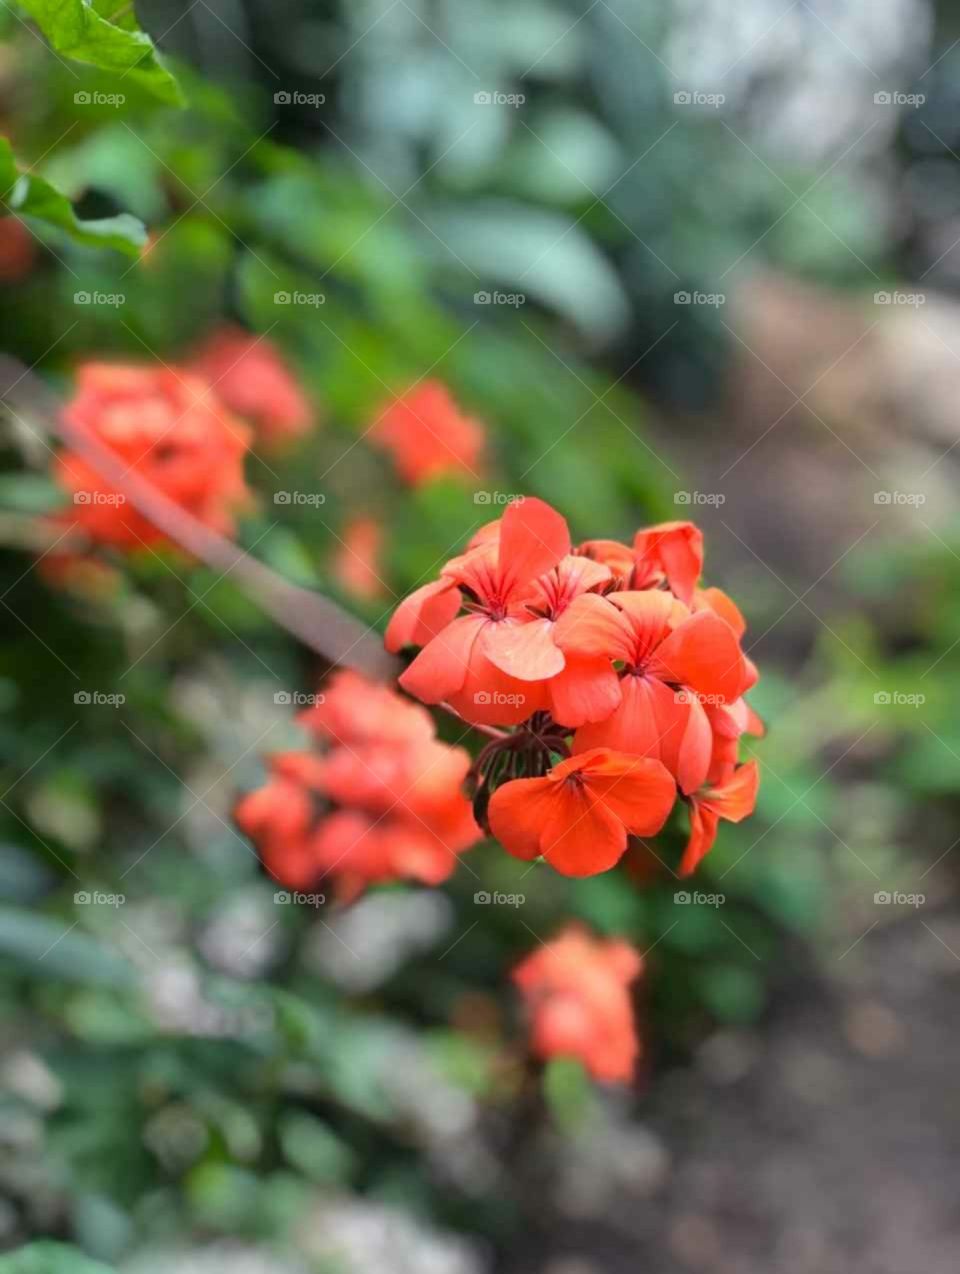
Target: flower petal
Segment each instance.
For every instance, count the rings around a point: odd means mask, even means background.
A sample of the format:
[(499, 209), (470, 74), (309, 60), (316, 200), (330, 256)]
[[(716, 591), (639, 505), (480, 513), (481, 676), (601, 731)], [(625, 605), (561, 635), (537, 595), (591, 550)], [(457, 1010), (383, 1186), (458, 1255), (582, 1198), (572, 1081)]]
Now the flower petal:
[(402, 688), (423, 702), (433, 704), (449, 699), (463, 687), (474, 646), (482, 629), (489, 622), (483, 615), (467, 615), (453, 621), (426, 645), (399, 678), (399, 683)]
[(568, 727), (574, 728), (589, 722), (601, 722), (609, 718), (619, 705), (622, 698), (620, 680), (607, 658), (594, 658), (576, 655), (567, 655), (565, 668), (548, 682), (546, 688), (554, 721)]
[(653, 836), (661, 830), (676, 800), (676, 783), (668, 770), (659, 760), (643, 758), (606, 749), (598, 749), (592, 754), (581, 755), (579, 759), (584, 762), (583, 773), (589, 790), (636, 836)]
[(541, 837), (558, 795), (556, 784), (546, 777), (513, 780), (502, 785), (495, 791), (489, 802), (488, 817), (491, 832), (509, 853), (518, 858), (530, 861), (541, 855)]
[(702, 571), (703, 559), (703, 534), (693, 523), (686, 521), (665, 522), (637, 532), (634, 541), (634, 549), (637, 555), (638, 574), (658, 568), (662, 570), (673, 593), (682, 601), (688, 604), (692, 601), (695, 585)]
[(553, 639), (554, 623), (547, 619), (537, 619), (527, 623), (506, 621), (490, 625), (483, 634), (482, 649), (487, 658), (502, 671), (521, 680), (542, 681), (554, 676), (564, 668), (564, 655)]
[(722, 785), (705, 791), (702, 797), (703, 803), (722, 818), (735, 823), (752, 814), (755, 808), (759, 784), (759, 769), (757, 761), (754, 760), (738, 767), (731, 777)]
[(703, 610), (692, 615), (677, 626), (658, 647), (649, 663), (649, 672), (663, 680), (690, 687), (702, 695), (724, 702), (734, 702), (743, 691), (746, 674), (744, 659), (737, 639), (731, 627), (711, 611)]
[(690, 835), (679, 865), (678, 872), (680, 877), (690, 876), (712, 847), (717, 835), (719, 816), (704, 806), (696, 797), (690, 803)]
[(544, 502), (535, 498), (524, 498), (508, 506), (501, 520), (498, 566), (504, 592), (509, 593), (551, 569), (570, 551), (571, 543), (566, 521), (559, 513)]
[(555, 625), (554, 640), (567, 655), (597, 657), (601, 656), (611, 660), (629, 660), (632, 650), (629, 625), (619, 610), (608, 600), (596, 594), (587, 593), (576, 597), (560, 616)]
[(627, 842), (626, 829), (620, 819), (588, 790), (580, 788), (565, 793), (565, 799), (552, 803), (549, 817), (543, 826), (541, 842), (544, 856), (549, 864), (564, 876), (582, 877), (597, 874), (615, 866), (625, 851)]
[(389, 621), (385, 636), (385, 645), (388, 651), (395, 653), (406, 646), (424, 646), (456, 618), (462, 603), (462, 597), (458, 589), (450, 579), (440, 579), (424, 585), (416, 590), (401, 602)]

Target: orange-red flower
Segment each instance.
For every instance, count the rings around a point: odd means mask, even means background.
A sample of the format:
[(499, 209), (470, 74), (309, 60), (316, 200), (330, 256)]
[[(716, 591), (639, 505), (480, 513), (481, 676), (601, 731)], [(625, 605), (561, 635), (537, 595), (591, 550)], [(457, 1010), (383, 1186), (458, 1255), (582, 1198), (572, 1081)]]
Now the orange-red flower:
[(712, 733), (704, 702), (722, 704), (738, 699), (748, 684), (747, 668), (734, 631), (709, 608), (691, 614), (671, 593), (659, 590), (617, 592), (606, 598), (587, 594), (575, 600), (558, 622), (558, 644), (572, 652), (602, 653), (622, 665), (620, 676), (621, 701), (605, 722), (583, 725), (576, 734), (576, 750), (606, 746), (638, 755), (658, 757), (672, 771), (684, 793), (696, 790), (706, 779), (711, 757)]
[[(623, 853), (627, 834), (650, 835), (590, 797), (590, 775), (565, 757), (597, 754), (653, 761), (666, 782), (662, 799), (652, 799), (650, 823), (660, 828), (679, 789), (709, 832), (709, 805), (733, 778), (741, 735), (759, 724), (743, 697), (757, 680), (757, 670), (740, 646), (746, 625), (735, 603), (718, 589), (700, 587), (704, 543), (700, 531), (690, 522), (665, 523), (638, 531), (631, 546), (612, 540), (591, 540), (572, 547), (565, 519), (539, 499), (521, 499), (474, 535), (463, 554), (446, 563), (438, 579), (422, 586), (398, 606), (385, 635), (389, 650), (422, 647), (401, 677), (401, 685), (424, 703), (443, 703), (472, 724), (515, 728), (483, 748), (474, 771), (477, 813), (511, 852), (529, 858), (542, 855), (564, 873), (587, 874), (608, 869)], [(589, 836), (573, 832), (575, 798), (589, 807)]]
[[(500, 532), (495, 541), (488, 537), (444, 568), (445, 585), (429, 594), (420, 590), (399, 607), (386, 633), (387, 648), (398, 650), (410, 633), (425, 623), (424, 606), (439, 617), (451, 613), (451, 619), (428, 643), (399, 679), (402, 687), (425, 703), (447, 702), (468, 722), (517, 724), (546, 703), (539, 682), (564, 669), (564, 655), (549, 637), (532, 643), (523, 654), (517, 649), (533, 616), (527, 607), (535, 581), (558, 565), (571, 549), (566, 520), (540, 500), (529, 499), (510, 505), (501, 520)], [(510, 675), (508, 669), (523, 666), (525, 679)], [(465, 603), (470, 613), (453, 619)]]
[(192, 369), (209, 381), (219, 399), (231, 410), (254, 425), (258, 441), (267, 447), (281, 446), (303, 435), (311, 426), (314, 417), (311, 406), (298, 381), (275, 346), (264, 337), (258, 337), (239, 328), (226, 326), (214, 333), (193, 360)]
[(269, 783), (240, 800), (234, 815), (239, 825), (256, 842), (267, 870), (281, 883), (299, 889), (320, 885), (328, 875), (336, 881), (340, 896), (352, 897), (370, 884), (406, 878), (434, 885), (451, 876), (459, 854), (481, 837), (462, 789), (470, 763), (467, 752), (435, 739), (433, 722), (426, 711), (385, 687), (372, 685), (351, 671), (336, 673), (317, 703), (299, 719), (326, 747), (321, 753), (293, 752), (273, 758)]
[(333, 572), (340, 585), (348, 592), (365, 601), (374, 600), (384, 595), (386, 588), (379, 574), (381, 548), (383, 540), (383, 526), (373, 518), (355, 518), (343, 530), (333, 563)]
[(443, 474), (464, 472), (476, 477), (485, 439), (485, 431), (480, 422), (461, 412), (445, 385), (438, 380), (427, 380), (419, 383), (382, 410), (371, 430), (371, 438), (391, 455), (401, 477), (412, 485), (418, 485)]
[[(243, 460), (249, 444), (249, 430), (225, 409), (204, 381), (190, 373), (164, 367), (90, 363), (79, 368), (76, 393), (65, 409), (67, 420), (74, 428), (97, 438), (127, 466), (206, 525), (225, 534), (232, 533), (234, 511), (250, 498), (243, 475)], [(54, 478), (75, 498), (69, 516), (92, 541), (121, 548), (134, 548), (164, 539), (161, 532), (80, 456), (65, 450), (55, 461)]]
[(532, 860), (541, 856), (560, 873), (569, 876), (586, 876), (611, 869), (625, 852), (628, 833), (649, 837), (660, 831), (675, 801), (676, 785), (666, 768), (657, 760), (596, 748), (558, 763), (546, 776), (513, 780), (499, 787), (490, 799), (488, 814), (491, 831), (509, 852), (520, 859)]
[(642, 958), (636, 950), (622, 940), (595, 938), (579, 926), (572, 926), (528, 956), (514, 970), (512, 976), (523, 997), (530, 1018), (531, 1049), (539, 1058), (568, 1057), (579, 1059), (594, 1079), (603, 1082), (630, 1082), (640, 1051), (629, 986), (642, 974)]

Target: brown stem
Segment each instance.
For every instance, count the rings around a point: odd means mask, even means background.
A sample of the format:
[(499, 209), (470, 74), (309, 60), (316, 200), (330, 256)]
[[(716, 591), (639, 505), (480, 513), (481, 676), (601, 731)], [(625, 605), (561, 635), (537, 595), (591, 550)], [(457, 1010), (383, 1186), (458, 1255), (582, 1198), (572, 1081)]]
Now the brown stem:
[(384, 650), (380, 636), (327, 597), (288, 582), (225, 537), (212, 530), (127, 466), (102, 441), (67, 422), (57, 400), (38, 379), (9, 356), (0, 354), (0, 400), (51, 435), (57, 436), (127, 497), (131, 504), (174, 542), (223, 576), (230, 574), (270, 617), (329, 663), (352, 668), (376, 680), (394, 680), (402, 669), (399, 661)]

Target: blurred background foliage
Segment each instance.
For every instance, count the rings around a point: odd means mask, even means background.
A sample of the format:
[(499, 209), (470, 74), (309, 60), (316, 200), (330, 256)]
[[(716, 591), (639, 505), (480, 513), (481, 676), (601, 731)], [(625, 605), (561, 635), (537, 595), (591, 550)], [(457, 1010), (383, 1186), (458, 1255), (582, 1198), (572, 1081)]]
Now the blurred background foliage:
[[(676, 905), (673, 882), (635, 883), (620, 871), (575, 884), (482, 846), (444, 890), (380, 889), (347, 909), (283, 907), (229, 816), (234, 797), (262, 778), (261, 755), (299, 739), (279, 695), (313, 690), (322, 671), (228, 579), (164, 553), (132, 557), (101, 597), (74, 597), (33, 569), (31, 527), (59, 504), (45, 441), (6, 421), (0, 478), (0, 703), (0, 893), (1, 1245), (55, 1238), (0, 1260), (4, 1274), (84, 1272), (79, 1254), (134, 1272), (205, 1269), (198, 1249), (269, 1271), (496, 1270), (522, 1230), (551, 1155), (586, 1171), (593, 1151), (629, 1134), (655, 1159), (635, 1115), (657, 1100), (659, 1079), (720, 1031), (764, 1023), (801, 970), (820, 977), (842, 934), (867, 928), (875, 883), (909, 878), (917, 848), (907, 831), (922, 809), (927, 846), (955, 816), (960, 737), (955, 699), (939, 675), (929, 711), (875, 709), (876, 690), (912, 692), (960, 640), (956, 536), (942, 523), (935, 543), (895, 536), (846, 558), (816, 627), (745, 549), (708, 550), (708, 580), (731, 590), (748, 617), (763, 677), (753, 699), (772, 731), (756, 748), (765, 773), (758, 816), (724, 831), (695, 884), (726, 896), (723, 908)], [(317, 407), (318, 427), (289, 454), (248, 459), (259, 503), (242, 524), (239, 542), (291, 581), (336, 595), (373, 625), (491, 515), (470, 483), (449, 479), (405, 490), (362, 434), (388, 398), (424, 376), (440, 377), (490, 432), (482, 490), (538, 494), (565, 511), (576, 537), (629, 536), (637, 525), (669, 517), (700, 446), (714, 445), (738, 343), (720, 306), (676, 311), (677, 290), (734, 293), (747, 263), (854, 296), (905, 274), (954, 288), (948, 245), (960, 205), (952, 18), (916, 3), (835, 7), (827, 33), (810, 7), (541, 2), (181, 3), (150, 0), (138, 16), (176, 61), (187, 107), (163, 105), (137, 77), (109, 75), (55, 56), (15, 8), (4, 8), (0, 113), (19, 160), (67, 195), (85, 220), (132, 214), (150, 229), (151, 249), (139, 260), (79, 243), (37, 222), (30, 274), (2, 291), (1, 344), (67, 394), (76, 361), (90, 356), (178, 362), (225, 318), (271, 337), (291, 359)], [(644, 1071), (631, 1097), (598, 1097), (572, 1066), (530, 1071), (506, 971), (570, 914), (647, 950)], [(372, 514), (386, 526), (382, 598), (363, 601), (345, 594), (332, 567), (348, 520)], [(909, 115), (875, 110), (873, 93), (923, 74), (924, 106)], [(477, 908), (476, 889), (526, 894), (523, 906)], [(276, 492), (307, 487), (324, 492), (321, 506), (275, 503)], [(80, 690), (125, 695), (123, 705), (75, 706)], [(689, 91), (724, 95), (723, 110), (674, 101)], [(525, 297), (517, 306), (476, 302), (495, 288)], [(476, 93), (522, 95), (522, 107), (475, 101)], [(116, 907), (76, 901), (94, 890), (125, 898)], [(123, 297), (115, 306), (77, 302), (92, 292)], [(123, 92), (120, 106), (76, 99)]]

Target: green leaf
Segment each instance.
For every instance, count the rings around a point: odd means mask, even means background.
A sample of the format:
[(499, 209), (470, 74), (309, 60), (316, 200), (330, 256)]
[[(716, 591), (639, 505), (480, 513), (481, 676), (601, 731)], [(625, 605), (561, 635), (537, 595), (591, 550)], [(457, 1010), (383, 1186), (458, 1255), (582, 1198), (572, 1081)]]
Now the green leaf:
[(183, 105), (183, 97), (178, 84), (161, 60), (150, 37), (139, 28), (132, 3), (119, 0), (20, 0), (21, 7), (34, 18), (55, 51), (67, 57), (129, 78), (168, 104)]
[(74, 1247), (52, 1242), (43, 1241), (30, 1244), (0, 1258), (0, 1274), (111, 1274), (110, 1267), (88, 1259)]
[(9, 141), (0, 137), (0, 203), (13, 214), (35, 218), (64, 231), (76, 242), (93, 247), (109, 247), (134, 256), (138, 255), (146, 241), (146, 230), (142, 223), (128, 214), (119, 214), (110, 218), (85, 221), (79, 220), (67, 198), (41, 177), (19, 171)]

